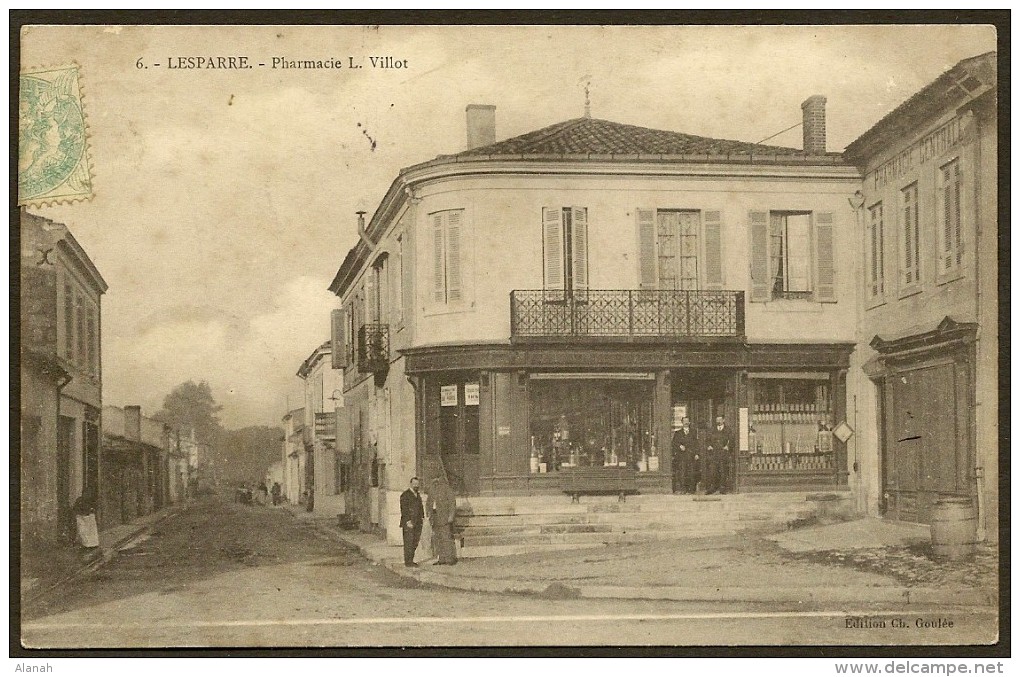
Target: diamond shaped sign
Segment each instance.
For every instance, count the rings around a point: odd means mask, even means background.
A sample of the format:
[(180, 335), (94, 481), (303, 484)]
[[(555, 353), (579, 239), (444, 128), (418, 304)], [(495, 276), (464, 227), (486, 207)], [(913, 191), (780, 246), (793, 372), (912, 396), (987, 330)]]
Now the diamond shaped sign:
[(833, 431), (833, 434), (840, 442), (845, 444), (854, 434), (854, 430), (843, 420)]

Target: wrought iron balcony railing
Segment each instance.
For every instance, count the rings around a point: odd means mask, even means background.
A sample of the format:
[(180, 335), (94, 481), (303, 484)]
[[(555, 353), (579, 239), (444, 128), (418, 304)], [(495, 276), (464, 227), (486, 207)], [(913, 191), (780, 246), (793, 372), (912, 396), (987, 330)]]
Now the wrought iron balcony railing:
[(511, 294), (511, 334), (513, 339), (603, 338), (741, 338), (745, 336), (743, 291), (631, 290), (576, 290), (572, 292), (553, 290), (513, 290)]
[(358, 330), (357, 353), (357, 364), (360, 371), (373, 373), (384, 371), (389, 365), (389, 331), (388, 324), (373, 323), (364, 325)]

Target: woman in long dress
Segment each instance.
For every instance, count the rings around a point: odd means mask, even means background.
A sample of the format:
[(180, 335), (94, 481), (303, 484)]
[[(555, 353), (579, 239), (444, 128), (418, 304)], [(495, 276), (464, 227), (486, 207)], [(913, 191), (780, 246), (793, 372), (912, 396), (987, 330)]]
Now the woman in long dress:
[(442, 479), (438, 478), (433, 480), (430, 487), (429, 502), (431, 520), (433, 532), (433, 547), (438, 559), (434, 564), (441, 565), (452, 565), (457, 563), (456, 550), (452, 530), (456, 509), (456, 501), (452, 490), (447, 482)]

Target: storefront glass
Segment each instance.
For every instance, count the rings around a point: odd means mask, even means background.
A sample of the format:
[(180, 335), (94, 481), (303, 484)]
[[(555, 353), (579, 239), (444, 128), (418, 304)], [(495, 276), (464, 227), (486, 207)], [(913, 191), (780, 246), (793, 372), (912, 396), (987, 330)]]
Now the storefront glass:
[(751, 458), (750, 469), (772, 470), (825, 470), (833, 467), (832, 416), (829, 382), (825, 376), (815, 377), (804, 376), (799, 378), (773, 378), (761, 377), (753, 379), (754, 400), (749, 429), (749, 451)]
[(654, 382), (652, 376), (638, 375), (625, 379), (611, 376), (586, 378), (582, 377), (562, 378), (557, 375), (533, 375), (529, 385), (531, 452), (531, 473), (549, 473), (573, 468), (624, 467), (639, 471), (657, 471), (659, 466), (652, 421)]

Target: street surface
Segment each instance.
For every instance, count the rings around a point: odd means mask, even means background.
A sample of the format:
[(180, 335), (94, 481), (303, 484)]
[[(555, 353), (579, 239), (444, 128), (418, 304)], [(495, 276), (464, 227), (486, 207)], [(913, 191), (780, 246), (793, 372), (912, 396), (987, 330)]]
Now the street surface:
[[(287, 509), (234, 504), (217, 497), (205, 497), (155, 526), (150, 536), (130, 545), (103, 568), (55, 589), (23, 610), (22, 644), (34, 648), (221, 647), (486, 646), (657, 645), (954, 644), (995, 642), (995, 616), (991, 610), (864, 606), (852, 609), (754, 604), (718, 604), (628, 600), (548, 599), (536, 596), (474, 593), (418, 585), (366, 560), (358, 552), (310, 522), (295, 519)], [(934, 627), (917, 628), (917, 618)]]

